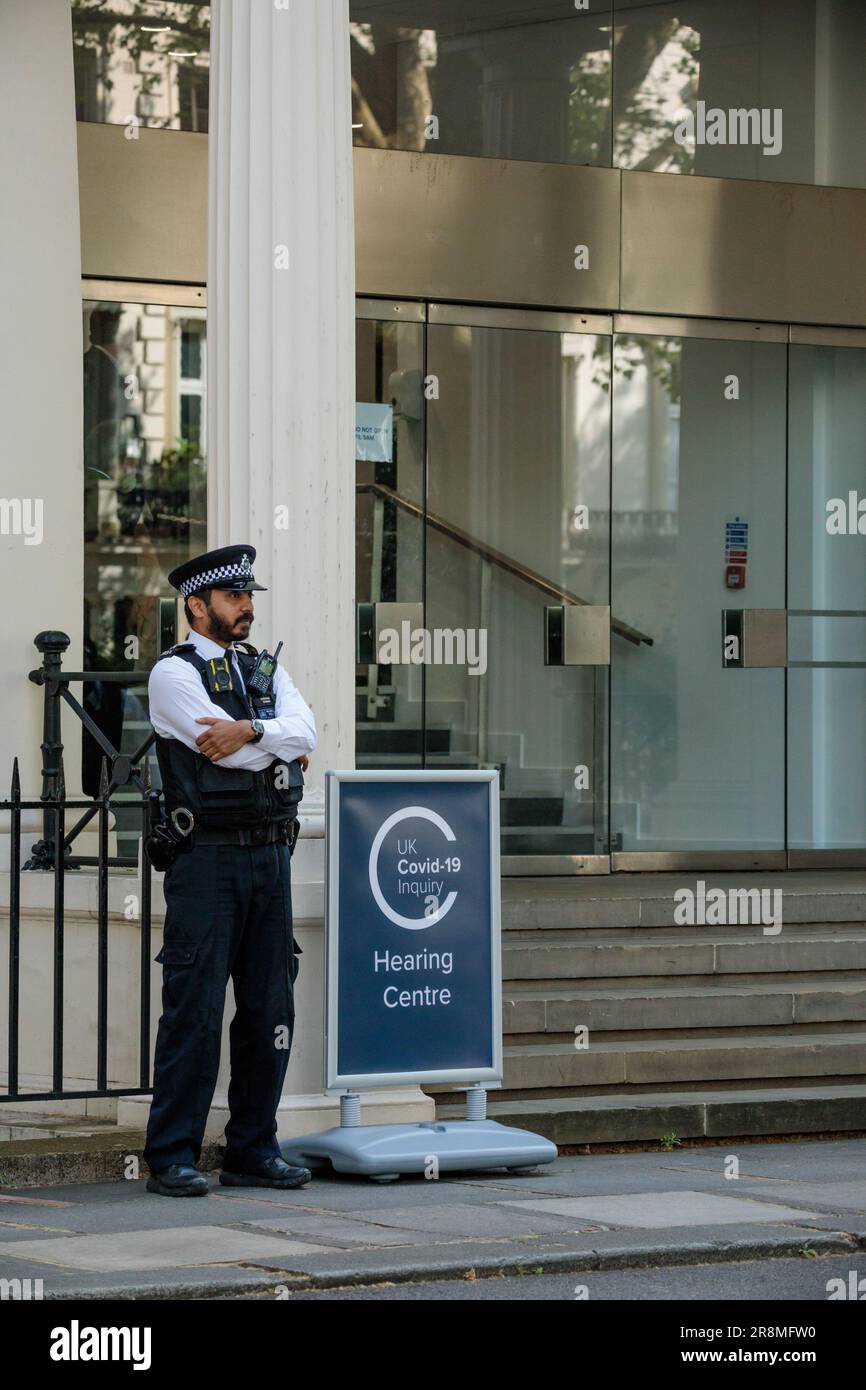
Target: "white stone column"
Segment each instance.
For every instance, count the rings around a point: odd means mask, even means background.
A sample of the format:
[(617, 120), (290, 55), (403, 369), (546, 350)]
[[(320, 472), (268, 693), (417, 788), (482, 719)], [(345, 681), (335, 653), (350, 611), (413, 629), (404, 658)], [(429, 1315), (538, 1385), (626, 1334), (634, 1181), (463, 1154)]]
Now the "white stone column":
[(285, 4), (220, 0), (213, 6), (211, 121), (209, 163), (209, 538), (213, 546), (248, 540), (258, 548), (256, 574), (270, 590), (257, 596), (254, 638), (261, 644), (285, 640), (283, 660), (316, 712), (320, 743), (311, 772), (310, 790), (321, 788), (324, 768), (352, 765), (354, 753), (353, 603), (354, 599), (354, 251), (348, 0), (286, 0)]
[[(18, 756), (23, 794), (30, 798), (41, 791), (42, 690), (27, 682), (27, 673), (41, 663), (32, 638), (43, 629), (61, 629), (72, 638), (63, 662), (69, 670), (82, 668), (83, 510), (81, 270), (71, 12), (68, 0), (4, 0), (0, 7), (0, 162), (4, 211), (0, 224), (0, 430), (0, 584), (5, 598), (0, 636), (0, 799), (7, 797), (13, 757)], [(80, 778), (80, 726), (71, 714), (63, 717), (67, 790), (73, 795)], [(42, 820), (33, 812), (26, 819), (21, 849), (27, 854)], [(0, 821), (0, 869), (8, 864), (8, 840)]]
[[(354, 248), (348, 0), (217, 0), (212, 9), (209, 187), (208, 365), (209, 541), (212, 546), (248, 541), (257, 547), (256, 576), (270, 591), (257, 596), (253, 640), (259, 646), (285, 642), (282, 660), (316, 714), (319, 742), (307, 776), (302, 836), (293, 860), (295, 931), (303, 948), (297, 994), (297, 1027), (279, 1128), (282, 1135), (322, 1128), (334, 1121), (335, 1103), (323, 1096), (323, 822), (325, 770), (354, 766)], [(380, 1095), (380, 1105), (365, 1107), (365, 1118), (429, 1118), (433, 1104), (414, 1089)], [(220, 1127), (219, 1095), (227, 1085), (226, 1057), (210, 1124)]]

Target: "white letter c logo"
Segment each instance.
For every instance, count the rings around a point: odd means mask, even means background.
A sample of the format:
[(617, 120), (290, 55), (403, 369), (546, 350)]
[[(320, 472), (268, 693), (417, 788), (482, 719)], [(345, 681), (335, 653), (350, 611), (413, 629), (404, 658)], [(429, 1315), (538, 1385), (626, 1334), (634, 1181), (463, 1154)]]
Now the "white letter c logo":
[(394, 826), (407, 819), (420, 818), (428, 820), (438, 827), (448, 841), (455, 841), (456, 837), (452, 829), (442, 817), (428, 808), (417, 806), (410, 806), (394, 813), (386, 819), (375, 836), (369, 856), (369, 875), (371, 890), (378, 906), (386, 917), (400, 927), (411, 930), (423, 930), (441, 921), (451, 908), (457, 896), (457, 891), (451, 890), (444, 902), (432, 915), (417, 919), (403, 916), (393, 910), (384, 897), (378, 879), (378, 857), (384, 838)]

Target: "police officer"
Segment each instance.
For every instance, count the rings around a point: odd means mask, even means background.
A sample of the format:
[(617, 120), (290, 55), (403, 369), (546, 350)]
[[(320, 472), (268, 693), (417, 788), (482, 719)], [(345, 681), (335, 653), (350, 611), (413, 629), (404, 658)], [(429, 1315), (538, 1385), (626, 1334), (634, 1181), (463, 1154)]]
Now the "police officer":
[(253, 618), (255, 548), (238, 544), (208, 552), (175, 568), (168, 579), (184, 598), (190, 637), (161, 656), (149, 677), (149, 699), (167, 816), (188, 836), (174, 835), (180, 851), (165, 872), (166, 912), (163, 947), (156, 959), (163, 964), (163, 1009), (156, 1042), (153, 1097), (143, 1154), (151, 1172), (146, 1189), (167, 1196), (205, 1195), (210, 1189), (196, 1166), (217, 1077), (226, 986), (231, 975), (237, 1008), (230, 1029), (229, 1120), (220, 1182), (226, 1186), (300, 1187), (310, 1180), (310, 1171), (284, 1162), (276, 1140), (276, 1114), (286, 1072), (294, 1022), (293, 984), (298, 968), (292, 930), (290, 859), (307, 756), (317, 745), (314, 716), (289, 677), (271, 656), (245, 644)]

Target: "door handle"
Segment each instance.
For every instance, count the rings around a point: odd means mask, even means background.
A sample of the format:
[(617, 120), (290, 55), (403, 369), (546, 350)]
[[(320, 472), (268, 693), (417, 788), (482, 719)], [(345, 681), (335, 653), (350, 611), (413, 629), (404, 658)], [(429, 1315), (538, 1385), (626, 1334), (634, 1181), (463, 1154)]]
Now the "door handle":
[[(423, 604), (419, 602), (398, 603), (394, 602), (360, 603), (356, 603), (356, 659), (359, 664), (379, 664), (379, 643), (382, 632), (394, 629), (402, 638), (403, 632), (402, 623), (409, 623), (409, 640), (400, 642), (401, 655), (409, 650), (412, 631), (423, 626)], [(389, 658), (388, 665), (410, 664), (406, 662), (395, 662)]]
[(755, 668), (785, 668), (787, 664), (787, 609), (753, 608), (755, 609), (722, 609), (722, 665), (724, 669)]
[(546, 606), (544, 610), (544, 664), (548, 666), (610, 666), (610, 607), (606, 605), (573, 605)]

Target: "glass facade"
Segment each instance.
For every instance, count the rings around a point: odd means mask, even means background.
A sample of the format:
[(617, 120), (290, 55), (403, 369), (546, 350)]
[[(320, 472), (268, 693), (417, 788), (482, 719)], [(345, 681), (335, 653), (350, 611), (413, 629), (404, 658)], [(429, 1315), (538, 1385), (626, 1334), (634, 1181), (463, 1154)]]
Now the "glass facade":
[[(866, 350), (796, 341), (750, 341), (702, 330), (619, 332), (574, 328), (576, 315), (424, 303), (416, 267), (399, 267), (411, 302), (366, 301), (356, 325), (356, 599), (367, 623), (355, 651), (358, 766), (497, 767), (502, 781), (503, 851), (513, 858), (652, 853), (847, 849), (866, 842), (866, 797), (855, 774), (866, 745), (866, 602), (855, 539), (825, 529), (825, 502), (855, 494), (865, 438)], [(570, 0), (350, 0), (354, 142), (366, 148), (866, 188), (866, 89), (857, 72), (866, 37), (866, 0), (694, 0), (578, 6)], [(162, 301), (153, 286), (148, 301), (89, 299), (84, 306), (85, 632), (87, 669), (141, 671), (141, 686), (93, 685), (88, 707), (118, 747), (133, 748), (146, 724), (146, 672), (174, 632), (167, 571), (206, 545), (206, 345), (203, 307)], [(209, 5), (73, 3), (78, 119), (206, 130)], [(789, 669), (721, 670), (719, 612), (737, 606), (788, 610)], [(609, 609), (610, 662), (550, 661), (551, 614)], [(401, 646), (404, 626), (463, 637), (463, 660), (411, 661)], [(730, 593), (724, 552), (731, 525), (749, 529), (746, 593)], [(95, 792), (101, 754), (86, 738), (84, 787)], [(389, 656), (381, 648), (377, 610), (397, 641)], [(752, 312), (730, 299), (712, 313)], [(840, 724), (849, 730), (846, 753), (835, 746)], [(718, 237), (736, 237), (720, 212)], [(738, 409), (723, 385), (736, 380)]]
[[(427, 323), (375, 322), (370, 300), (358, 329), (358, 389), (393, 411), (395, 449), (386, 462), (358, 461), (358, 596), (361, 604), (402, 604), (395, 618), (430, 634), (429, 660), (415, 665), (405, 646), (387, 667), (358, 666), (358, 762), (362, 766), (496, 767), (501, 776), (502, 850), (521, 873), (570, 857), (853, 849), (866, 844), (866, 796), (859, 771), (866, 746), (866, 590), (861, 557), (860, 464), (866, 444), (866, 348), (789, 343), (780, 328), (757, 342), (741, 327), (684, 320), (681, 332), (617, 332), (567, 331), (558, 315), (429, 305)], [(723, 669), (720, 626), (723, 609), (788, 610), (788, 666)], [(610, 616), (609, 660), (550, 661), (549, 615), (558, 605), (571, 614), (593, 608)]]
[[(353, 142), (373, 148), (837, 186), (866, 187), (866, 86), (861, 78), (866, 39), (866, 0), (593, 0), (580, 8), (571, 0), (478, 0), (350, 0)], [(203, 132), (207, 130), (210, 5), (155, 0), (72, 0), (77, 117), (84, 121)]]
[[(779, 669), (721, 670), (720, 615), (725, 607), (785, 608), (785, 479), (786, 345), (705, 338), (617, 335), (614, 348), (612, 604), (619, 617), (652, 636), (652, 646), (617, 643), (612, 651), (611, 766), (612, 831), (615, 848), (624, 851), (764, 850), (784, 848), (784, 726), (785, 672)], [(734, 593), (727, 587), (726, 530), (737, 519), (749, 527), (745, 587)]]
[(866, 752), (866, 579), (862, 548), (866, 525), (862, 463), (866, 453), (866, 348), (801, 344), (790, 347), (790, 403), (788, 437), (790, 546), (788, 559), (789, 651), (788, 692), (788, 818), (790, 843), (797, 848), (853, 849), (866, 844), (866, 781), (862, 774)]
[[(425, 486), (423, 369), (424, 324), (358, 318), (356, 325), (356, 595), (357, 604), (421, 605), (423, 597), (424, 524), (423, 510)], [(356, 766), (421, 766), (424, 752), (424, 668), (403, 663), (370, 659), (389, 653), (374, 644), (373, 652), (359, 649), (356, 670)], [(393, 609), (393, 624), (399, 632), (401, 615)]]
[(609, 165), (611, 145), (611, 7), (593, 4), (590, 13), (577, 13), (571, 0), (545, 0), (532, 4), (501, 0), (467, 6), (462, 0), (429, 1), (351, 0), (351, 24), (354, 139), (357, 144), (383, 148), (582, 164)]
[[(141, 682), (128, 685), (98, 681), (85, 684), (85, 707), (116, 748), (131, 753), (148, 734), (146, 678), (160, 651), (175, 640), (176, 596), (165, 578), (173, 567), (207, 547), (205, 436), (205, 310), (197, 306), (85, 300), (83, 307), (84, 452), (84, 655), (85, 670), (141, 672)], [(102, 754), (94, 739), (84, 732), (82, 783), (87, 795), (97, 794)], [(153, 784), (158, 784), (158, 768), (152, 759)]]
[(76, 114), (79, 121), (207, 132), (208, 109), (210, 4), (200, 3), (156, 3), (152, 0), (72, 0)]
[(606, 608), (610, 602), (609, 549), (610, 442), (609, 409), (610, 341), (596, 335), (522, 328), (519, 313), (513, 328), (431, 323), (428, 330), (428, 373), (438, 388), (428, 407), (426, 624), (429, 631), (465, 633), (466, 660), (435, 662), (427, 667), (428, 766), (495, 767), (500, 771), (502, 850), (509, 855), (607, 853), (607, 671), (603, 666), (547, 664), (545, 635), (548, 610), (571, 605)]
[(467, 6), (463, 0), (351, 0), (354, 141), (368, 147), (617, 167), (633, 170), (843, 186), (866, 187), (866, 88), (861, 75), (866, 43), (866, 0), (679, 0), (675, 3), (592, 3), (578, 11), (572, 0), (538, 0), (532, 5), (499, 0)]

